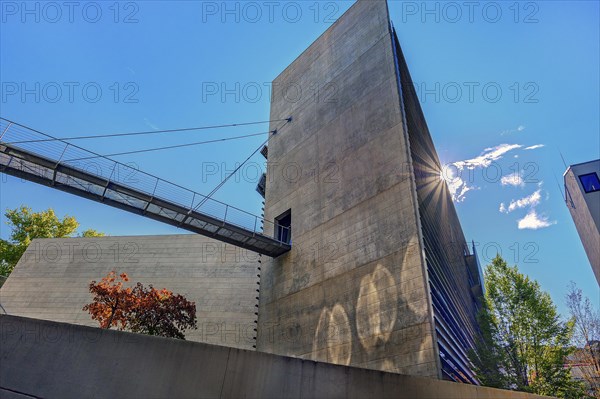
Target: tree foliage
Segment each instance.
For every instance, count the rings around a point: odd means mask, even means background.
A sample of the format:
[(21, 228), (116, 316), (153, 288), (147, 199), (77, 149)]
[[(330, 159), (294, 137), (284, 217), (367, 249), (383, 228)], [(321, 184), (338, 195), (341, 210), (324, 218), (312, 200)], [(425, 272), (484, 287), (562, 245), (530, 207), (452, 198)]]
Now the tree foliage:
[(94, 295), (93, 302), (84, 306), (83, 310), (88, 311), (93, 319), (98, 321), (101, 328), (107, 328), (115, 327), (120, 330), (128, 330), (133, 332), (181, 339), (185, 339), (184, 331), (189, 328), (197, 329), (196, 310), (195, 303), (189, 301), (183, 296), (166, 289), (159, 290), (150, 285), (146, 287), (138, 282), (134, 287), (124, 287), (130, 278), (124, 273), (118, 275), (113, 271), (103, 278), (100, 282), (92, 281), (89, 286), (89, 290)]
[(567, 358), (574, 350), (570, 345), (574, 323), (561, 321), (557, 310), (549, 295), (541, 289), (538, 283), (519, 272), (517, 266), (509, 267), (501, 257), (497, 256), (485, 270), (485, 296), (484, 305), (479, 317), (482, 334), (476, 343), (476, 349), (470, 355), (478, 376), (483, 384), (499, 388), (518, 390), (537, 394), (568, 398), (579, 398), (583, 396), (582, 386), (571, 378), (571, 369), (565, 366)]
[[(39, 212), (33, 212), (31, 208), (24, 206), (14, 209), (8, 209), (4, 214), (11, 229), (11, 233), (8, 240), (4, 240), (0, 239), (0, 275), (8, 276), (12, 271), (19, 260), (33, 239), (42, 238), (58, 238), (69, 237), (73, 235), (79, 226), (79, 224), (74, 217), (66, 216), (61, 219), (55, 214), (54, 210), (50, 209)], [(82, 232), (81, 236), (86, 237), (96, 237), (103, 236), (104, 234), (91, 229)]]
[(94, 237), (104, 237), (105, 235), (105, 234), (94, 229), (87, 229), (80, 234), (80, 237), (89, 237), (87, 238)]
[(89, 286), (90, 292), (94, 295), (93, 302), (84, 306), (83, 310), (88, 311), (93, 319), (98, 321), (101, 328), (107, 329), (111, 327), (116, 327), (120, 330), (125, 329), (128, 325), (128, 311), (134, 304), (134, 300), (131, 287), (124, 287), (124, 283), (129, 281), (127, 274), (123, 273), (117, 276), (115, 272), (111, 272), (99, 282), (92, 281)]
[(574, 329), (573, 342), (576, 347), (575, 352), (571, 355), (570, 359), (577, 371), (577, 376), (581, 378), (587, 383), (588, 394), (596, 398), (600, 398), (600, 310), (594, 309), (588, 297), (583, 297), (582, 291), (572, 282), (569, 287), (569, 291), (566, 297), (566, 304), (573, 319), (574, 323)]

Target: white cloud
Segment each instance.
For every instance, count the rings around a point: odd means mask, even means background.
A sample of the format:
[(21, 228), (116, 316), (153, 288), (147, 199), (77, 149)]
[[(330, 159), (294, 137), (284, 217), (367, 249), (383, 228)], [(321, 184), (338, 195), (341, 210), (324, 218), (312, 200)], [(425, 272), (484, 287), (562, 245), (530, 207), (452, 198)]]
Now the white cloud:
[(546, 146), (543, 144), (537, 144), (535, 145), (524, 148), (524, 150), (532, 150), (544, 147)]
[(442, 168), (441, 177), (446, 182), (451, 195), (453, 201), (459, 203), (464, 201), (467, 192), (477, 188), (474, 186), (470, 186), (457, 174), (462, 170), (457, 168), (453, 168), (452, 165), (447, 165)]
[(466, 184), (462, 184), (462, 186), (459, 191), (458, 191), (453, 195), (453, 199), (457, 202), (463, 202), (465, 199), (466, 193), (469, 191), (475, 190), (478, 188), (475, 186), (470, 186), (465, 183)]
[(520, 125), (517, 127), (518, 128), (505, 130), (500, 133), (500, 135), (506, 135), (518, 132), (521, 132), (525, 130), (525, 126), (521, 125)]
[(525, 183), (520, 172), (515, 172), (512, 174), (504, 176), (501, 178), (501, 182), (502, 186), (506, 186), (508, 185), (518, 187), (522, 187), (526, 184)]
[(518, 221), (518, 229), (531, 229), (535, 230), (548, 227), (552, 225), (556, 224), (556, 221), (549, 221), (547, 217), (538, 215), (535, 209), (531, 209), (527, 215), (523, 218)]
[(461, 178), (461, 172), (465, 169), (472, 169), (489, 167), (495, 161), (499, 160), (507, 153), (515, 149), (522, 148), (522, 145), (516, 144), (500, 144), (498, 146), (487, 148), (477, 157), (471, 159), (455, 162), (448, 165), (444, 165), (440, 176), (446, 181), (454, 202), (462, 202), (466, 197), (467, 192), (478, 189), (476, 186), (467, 184), (465, 180)]
[(506, 212), (506, 207), (504, 203), (501, 203), (499, 208), (499, 212), (504, 213)]
[(464, 168), (473, 169), (479, 167), (486, 167), (490, 166), (492, 162), (496, 161), (502, 158), (502, 156), (508, 152), (523, 147), (518, 144), (500, 144), (500, 145), (493, 147), (485, 149), (478, 157), (467, 160), (455, 162), (454, 165), (461, 170)]
[(527, 197), (516, 200), (511, 200), (510, 204), (509, 204), (508, 208), (504, 207), (505, 213), (509, 213), (517, 209), (528, 207), (526, 206), (533, 207), (537, 206), (541, 200), (541, 190), (539, 189)]

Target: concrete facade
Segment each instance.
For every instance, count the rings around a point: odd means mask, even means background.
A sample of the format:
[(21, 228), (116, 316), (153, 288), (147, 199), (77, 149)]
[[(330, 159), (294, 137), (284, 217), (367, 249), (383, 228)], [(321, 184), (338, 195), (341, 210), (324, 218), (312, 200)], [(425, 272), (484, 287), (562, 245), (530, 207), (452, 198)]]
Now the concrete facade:
[[(386, 1), (359, 0), (299, 57), (275, 79), (271, 119), (293, 117), (293, 121), (269, 140), (265, 219), (272, 221), (291, 208), (293, 245), (291, 252), (265, 262), (261, 275), (258, 350), (320, 361), (399, 373), (441, 378), (442, 374), (433, 316), (411, 155), (401, 96), (393, 36)], [(289, 90), (300, 88), (305, 92), (311, 85), (323, 88), (321, 97), (310, 96), (290, 102)], [(273, 326), (274, 340), (262, 333), (264, 326)]]
[(10, 316), (0, 316), (0, 398), (10, 399), (39, 398), (146, 398), (294, 398), (391, 398), (404, 399), (423, 398), (450, 399), (542, 399), (540, 396), (435, 380), (315, 362), (220, 346), (162, 338)]
[(598, 283), (600, 286), (600, 191), (595, 191), (586, 193), (579, 176), (595, 173), (600, 179), (600, 160), (589, 162), (573, 165), (568, 168), (564, 175), (565, 191), (565, 200), (574, 222)]
[(196, 303), (198, 330), (189, 330), (185, 333), (187, 340), (225, 345), (238, 348), (253, 349), (255, 338), (258, 277), (257, 271), (259, 256), (252, 252), (197, 235), (175, 235), (171, 236), (146, 236), (52, 239), (34, 240), (29, 247), (10, 276), (0, 290), (0, 303), (7, 314), (92, 326), (98, 325), (82, 307), (93, 299), (87, 287), (92, 280), (98, 281), (112, 270), (128, 273), (131, 283), (153, 284), (157, 289), (166, 288)]

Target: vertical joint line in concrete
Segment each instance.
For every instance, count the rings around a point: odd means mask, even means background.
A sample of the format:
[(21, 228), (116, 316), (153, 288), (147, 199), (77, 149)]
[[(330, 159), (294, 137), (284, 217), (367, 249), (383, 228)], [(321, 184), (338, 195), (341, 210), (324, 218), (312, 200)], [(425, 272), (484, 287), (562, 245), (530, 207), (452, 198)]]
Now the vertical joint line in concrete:
[(223, 379), (221, 388), (219, 398), (223, 398), (223, 391), (225, 383), (227, 377), (227, 373), (229, 364), (229, 360), (231, 352), (233, 349), (234, 348), (229, 348), (227, 356), (226, 366), (225, 367), (225, 371), (223, 375)]

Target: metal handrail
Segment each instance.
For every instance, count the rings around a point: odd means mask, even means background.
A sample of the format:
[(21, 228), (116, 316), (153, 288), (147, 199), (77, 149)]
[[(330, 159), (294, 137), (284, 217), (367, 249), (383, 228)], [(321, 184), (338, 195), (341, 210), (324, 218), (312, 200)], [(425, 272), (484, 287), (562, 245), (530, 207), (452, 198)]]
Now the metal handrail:
[[(67, 165), (72, 168), (80, 170), (91, 175), (105, 179), (110, 182), (117, 183), (133, 188), (152, 197), (175, 203), (191, 211), (199, 211), (236, 226), (252, 231), (256, 234), (262, 235), (266, 223), (275, 232), (275, 223), (268, 221), (261, 217), (189, 189), (146, 172), (141, 171), (123, 163), (89, 150), (10, 120), (0, 117), (0, 129), (2, 136), (0, 143), (11, 144), (7, 138), (12, 132), (34, 136), (39, 135), (52, 140), (48, 141), (36, 141), (36, 137), (32, 140), (21, 141), (20, 146), (14, 145), (14, 147), (23, 148), (22, 144), (28, 141), (37, 145), (35, 150), (28, 149), (26, 150), (55, 161), (57, 165)], [(92, 156), (96, 159), (108, 161), (112, 167), (111, 175), (106, 177), (99, 173), (94, 173), (68, 164), (69, 160), (63, 159), (67, 150), (76, 149)], [(154, 189), (149, 189), (131, 182), (124, 184), (112, 177), (118, 167), (134, 171), (149, 179)], [(179, 190), (179, 194), (189, 195), (192, 199), (191, 206), (179, 200), (168, 196), (169, 192), (160, 192), (161, 183)], [(52, 143), (58, 143), (66, 147), (60, 149), (60, 159), (49, 155)], [(248, 218), (250, 223), (242, 223), (233, 219), (227, 220), (228, 214), (231, 218), (235, 215)], [(201, 208), (208, 204), (219, 208), (224, 212), (210, 212)], [(15, 129), (15, 127), (21, 127), (24, 131)], [(275, 240), (284, 243), (275, 236)], [(200, 203), (202, 207), (197, 209)]]

